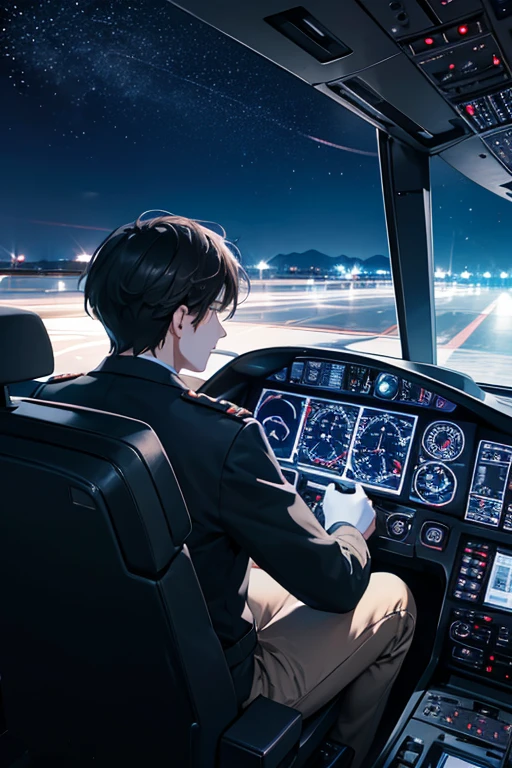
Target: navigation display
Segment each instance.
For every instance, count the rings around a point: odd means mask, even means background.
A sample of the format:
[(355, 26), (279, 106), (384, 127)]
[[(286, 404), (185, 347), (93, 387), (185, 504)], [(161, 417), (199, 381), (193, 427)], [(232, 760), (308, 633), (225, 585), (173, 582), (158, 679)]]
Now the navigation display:
[(497, 550), (491, 572), (483, 604), (500, 608), (508, 611), (512, 611), (512, 552)]
[(383, 488), (395, 493), (400, 493), (410, 452), (411, 443), (417, 420), (416, 416), (388, 412), (370, 408), (364, 408), (361, 413), (353, 443), (347, 470), (346, 477), (366, 485)]
[(273, 390), (263, 390), (255, 411), (255, 416), (262, 424), (270, 444), (279, 459), (296, 462), (301, 466), (327, 476), (332, 474), (396, 494), (401, 491), (417, 420), (417, 416), (364, 407), (347, 403), (286, 393)]
[(290, 459), (295, 449), (297, 439), (304, 415), (307, 401), (306, 397), (268, 390), (263, 391), (255, 411), (255, 416), (262, 425), (272, 448), (277, 457), (283, 459)]
[(482, 440), (479, 445), (472, 481), (465, 518), (488, 526), (495, 527), (499, 525), (508, 475), (512, 461), (512, 446)]
[(360, 411), (359, 407), (331, 401), (319, 400), (312, 399), (307, 407), (304, 428), (299, 443), (299, 462), (305, 464), (343, 472), (346, 464), (350, 444), (356, 421)]

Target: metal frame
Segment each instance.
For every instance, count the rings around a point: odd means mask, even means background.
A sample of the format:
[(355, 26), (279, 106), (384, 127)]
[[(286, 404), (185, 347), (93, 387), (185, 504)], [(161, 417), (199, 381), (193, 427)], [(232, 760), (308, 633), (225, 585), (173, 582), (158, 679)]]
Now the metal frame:
[(431, 215), (430, 160), (428, 153), (419, 151), (392, 138), (381, 131), (377, 133), (381, 178), (398, 325), (403, 359), (418, 362), (436, 364), (437, 356), (435, 321), (434, 277)]

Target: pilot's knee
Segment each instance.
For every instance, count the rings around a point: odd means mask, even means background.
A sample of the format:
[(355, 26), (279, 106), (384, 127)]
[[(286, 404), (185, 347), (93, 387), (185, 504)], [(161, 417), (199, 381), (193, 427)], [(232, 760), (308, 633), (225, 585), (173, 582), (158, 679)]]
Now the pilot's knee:
[(402, 613), (408, 622), (414, 627), (417, 614), (417, 610), (414, 596), (409, 588), (402, 579), (394, 574), (386, 572), (379, 572), (372, 574), (370, 583), (375, 586), (382, 597), (381, 605), (386, 604), (386, 613)]

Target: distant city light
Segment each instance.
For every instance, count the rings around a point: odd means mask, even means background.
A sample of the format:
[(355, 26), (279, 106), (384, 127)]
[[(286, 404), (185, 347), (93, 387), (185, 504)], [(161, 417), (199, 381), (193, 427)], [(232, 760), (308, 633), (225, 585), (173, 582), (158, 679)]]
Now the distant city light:
[(460, 277), (464, 279), (468, 279), (470, 278), (472, 273), (471, 273), (466, 270), (462, 272), (461, 271)]
[(483, 277), (487, 279), (491, 278), (492, 275), (491, 274), (489, 271), (485, 271), (487, 272), (483, 273)]
[(92, 255), (84, 253), (77, 255), (76, 260), (77, 262), (86, 263), (90, 262), (92, 258)]
[(345, 274), (346, 271), (344, 265), (336, 265), (336, 270), (341, 274)]
[(269, 268), (269, 264), (262, 260), (255, 267), (261, 271)]
[(354, 265), (351, 270), (351, 274), (354, 276), (357, 276), (361, 274), (361, 270), (358, 266)]
[(501, 279), (505, 279), (509, 276), (507, 272), (503, 271), (500, 273), (500, 277)]
[(19, 262), (24, 262), (26, 257), (24, 256), (26, 255), (18, 255), (16, 260)]
[(388, 271), (383, 269), (377, 269), (376, 272), (377, 275), (387, 275), (388, 273)]
[(444, 271), (441, 269), (436, 269), (435, 273), (435, 277), (439, 279), (443, 279), (446, 275), (445, 271)]

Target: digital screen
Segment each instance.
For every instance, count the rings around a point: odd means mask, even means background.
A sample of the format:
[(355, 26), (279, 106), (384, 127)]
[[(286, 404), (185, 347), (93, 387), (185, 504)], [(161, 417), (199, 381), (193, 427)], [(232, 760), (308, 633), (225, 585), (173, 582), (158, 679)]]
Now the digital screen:
[(512, 554), (504, 551), (498, 550), (495, 556), (484, 600), (484, 604), (500, 608), (508, 611), (512, 611)]
[(352, 436), (357, 418), (360, 411), (360, 407), (337, 402), (311, 399), (307, 407), (304, 428), (298, 445), (299, 459), (300, 463), (342, 473), (345, 468)]
[(489, 441), (480, 441), (472, 481), (465, 518), (487, 526), (498, 527), (501, 517), (505, 490), (512, 459), (512, 447)]
[(405, 474), (416, 424), (418, 417), (405, 414), (393, 413), (371, 408), (363, 408), (358, 422), (345, 474), (346, 478), (366, 485), (384, 489), (394, 493), (400, 492)]
[(480, 765), (469, 761), (464, 758), (458, 757), (454, 755), (443, 753), (440, 760), (438, 764), (438, 768), (481, 768)]
[(276, 457), (283, 459), (290, 459), (295, 449), (299, 431), (302, 424), (307, 398), (301, 396), (268, 390), (263, 390), (262, 394), (255, 410), (255, 418), (261, 423)]
[(295, 363), (292, 367), (292, 375), (291, 380), (295, 383), (300, 383), (315, 387), (338, 390), (342, 389), (345, 369), (345, 365), (327, 361), (309, 360), (305, 362)]

